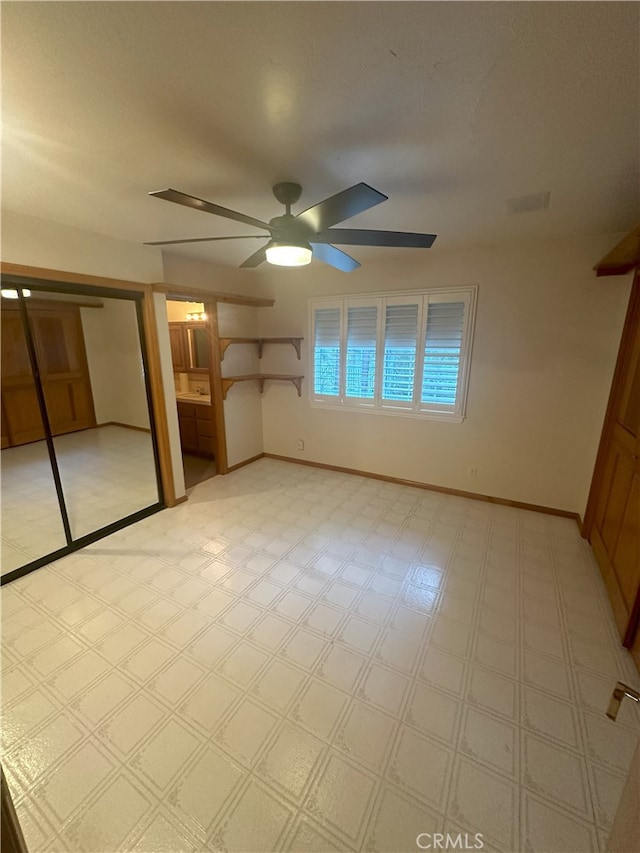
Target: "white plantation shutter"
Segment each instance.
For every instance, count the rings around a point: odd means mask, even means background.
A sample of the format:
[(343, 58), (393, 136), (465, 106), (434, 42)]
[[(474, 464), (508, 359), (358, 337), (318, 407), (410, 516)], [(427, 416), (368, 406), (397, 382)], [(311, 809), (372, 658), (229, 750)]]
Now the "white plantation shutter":
[(414, 395), (414, 382), (418, 328), (419, 304), (387, 304), (385, 320), (382, 399), (411, 403)]
[(465, 301), (430, 302), (427, 309), (421, 399), (421, 403), (454, 407), (456, 403), (460, 369), (460, 363), (464, 339)]
[(313, 377), (311, 400), (320, 406), (338, 407), (348, 410), (366, 409), (392, 415), (423, 417), (459, 421), (464, 419), (469, 373), (477, 288), (472, 287), (344, 298), (319, 298), (310, 300), (310, 315), (313, 332)]
[(340, 331), (341, 309), (337, 308), (317, 308), (314, 313), (314, 393), (320, 395), (338, 396), (340, 388)]
[(349, 397), (368, 399), (373, 399), (375, 394), (377, 325), (378, 310), (376, 305), (358, 306), (347, 306), (346, 370), (345, 395)]

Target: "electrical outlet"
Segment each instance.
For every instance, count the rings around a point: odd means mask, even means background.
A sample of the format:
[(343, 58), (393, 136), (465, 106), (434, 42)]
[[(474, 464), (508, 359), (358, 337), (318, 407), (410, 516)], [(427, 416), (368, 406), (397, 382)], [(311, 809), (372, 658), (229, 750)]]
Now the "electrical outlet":
[(468, 470), (468, 475), (473, 478), (476, 478), (477, 476), (478, 471), (477, 467), (470, 467)]
[(304, 449), (304, 440), (300, 439), (298, 439), (297, 444), (297, 449), (301, 451), (305, 450)]

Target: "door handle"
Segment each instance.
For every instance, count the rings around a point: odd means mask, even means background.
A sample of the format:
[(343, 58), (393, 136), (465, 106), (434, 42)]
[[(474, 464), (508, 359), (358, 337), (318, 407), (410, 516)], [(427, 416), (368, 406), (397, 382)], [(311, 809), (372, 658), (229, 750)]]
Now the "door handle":
[(613, 691), (606, 713), (609, 718), (614, 721), (616, 720), (622, 700), (626, 696), (636, 702), (640, 702), (640, 692), (619, 681), (618, 681)]

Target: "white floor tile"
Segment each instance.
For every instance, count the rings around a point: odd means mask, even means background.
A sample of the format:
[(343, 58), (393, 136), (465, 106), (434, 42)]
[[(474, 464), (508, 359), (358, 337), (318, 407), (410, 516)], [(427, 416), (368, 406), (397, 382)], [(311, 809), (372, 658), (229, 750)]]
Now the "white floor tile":
[(638, 709), (624, 703), (615, 725), (603, 713), (617, 678), (638, 679), (621, 647), (596, 566), (573, 521), (265, 459), (196, 487), (188, 504), (160, 513), (3, 588), (3, 763), (32, 853), (163, 849), (248, 851), (415, 850), (418, 832), (482, 833), (487, 852), (522, 853), (599, 850), (606, 840), (637, 737)]

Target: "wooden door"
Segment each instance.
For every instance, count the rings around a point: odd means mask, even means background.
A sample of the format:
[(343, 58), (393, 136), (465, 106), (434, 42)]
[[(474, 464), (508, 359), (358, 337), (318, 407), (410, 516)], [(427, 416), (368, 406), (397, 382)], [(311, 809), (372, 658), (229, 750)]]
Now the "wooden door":
[(58, 435), (95, 426), (95, 417), (80, 315), (78, 306), (72, 305), (53, 309), (29, 309), (29, 317), (31, 322), (47, 409), (52, 433)]
[(6, 446), (18, 445), (44, 438), (44, 432), (21, 315), (17, 307), (3, 305), (1, 317), (1, 379), (3, 419), (6, 430)]
[[(56, 435), (95, 426), (94, 408), (79, 311), (76, 305), (45, 307), (41, 301), (28, 307), (30, 321), (51, 430)], [(13, 446), (44, 439), (44, 430), (21, 317), (18, 308), (3, 306), (1, 321), (1, 372), (3, 415), (3, 446)]]
[(640, 618), (640, 279), (637, 272), (634, 281), (597, 462), (585, 517), (585, 533), (591, 543), (605, 581), (620, 634), (624, 645), (631, 648), (637, 635)]
[(1, 413), (1, 438), (0, 447), (3, 449), (7, 447), (11, 446), (11, 441), (7, 422), (6, 418), (4, 405), (4, 401), (0, 401)]

